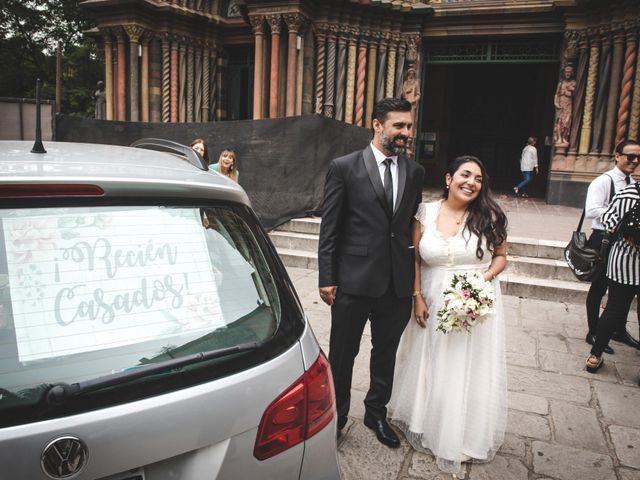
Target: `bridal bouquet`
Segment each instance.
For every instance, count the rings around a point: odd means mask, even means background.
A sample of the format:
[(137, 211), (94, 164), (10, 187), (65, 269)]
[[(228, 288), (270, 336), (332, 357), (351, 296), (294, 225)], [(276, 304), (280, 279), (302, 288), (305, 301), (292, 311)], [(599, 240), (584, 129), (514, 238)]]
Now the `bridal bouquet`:
[(494, 291), (490, 282), (484, 280), (481, 274), (475, 273), (461, 273), (453, 276), (450, 286), (443, 291), (444, 301), (443, 307), (438, 310), (437, 315), (438, 324), (436, 329), (446, 333), (465, 330), (469, 332), (472, 327), (483, 320), (492, 310), (495, 299)]

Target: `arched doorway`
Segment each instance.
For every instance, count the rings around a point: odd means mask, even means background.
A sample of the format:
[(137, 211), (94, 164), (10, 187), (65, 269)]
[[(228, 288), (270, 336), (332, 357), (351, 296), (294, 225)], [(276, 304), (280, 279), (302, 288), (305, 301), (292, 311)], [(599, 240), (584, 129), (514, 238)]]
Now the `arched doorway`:
[(538, 152), (541, 170), (530, 189), (530, 193), (543, 197), (546, 191), (554, 116), (553, 98), (558, 76), (558, 53), (561, 41), (543, 43), (528, 41), (509, 42), (488, 40), (480, 43), (446, 44), (431, 43), (425, 50), (418, 159), (427, 168), (426, 184), (441, 185), (445, 165), (458, 155), (467, 154), (476, 155), (485, 163), (493, 181), (493, 187), (498, 190), (510, 190), (521, 178), (519, 166), (520, 153), (528, 137), (533, 135), (538, 138)]

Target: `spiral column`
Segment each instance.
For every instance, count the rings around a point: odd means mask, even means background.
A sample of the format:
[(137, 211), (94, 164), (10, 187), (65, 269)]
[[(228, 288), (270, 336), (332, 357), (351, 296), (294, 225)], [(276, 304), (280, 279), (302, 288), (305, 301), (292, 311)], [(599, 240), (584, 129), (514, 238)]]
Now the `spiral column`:
[(179, 116), (179, 45), (176, 37), (167, 35), (169, 40), (169, 37), (171, 41), (170, 48), (170, 116), (169, 121), (173, 123), (178, 122)]
[(336, 78), (336, 93), (335, 110), (334, 119), (341, 121), (344, 119), (345, 87), (347, 69), (346, 60), (347, 53), (346, 42), (346, 33), (344, 29), (342, 29), (338, 35)]
[(202, 121), (206, 122), (210, 121), (210, 55), (211, 42), (206, 41), (202, 53), (202, 86), (203, 90), (202, 105)]
[(390, 40), (388, 53), (385, 96), (388, 97), (394, 97), (395, 90), (395, 86), (397, 54), (398, 43), (400, 38), (399, 34), (394, 33), (390, 35)]
[(325, 89), (324, 114), (326, 116), (332, 118), (334, 117), (335, 98), (336, 64), (336, 34), (339, 28), (334, 23), (328, 26), (327, 45), (327, 57), (326, 66)]
[(620, 97), (619, 106), (617, 114), (617, 120), (615, 140), (616, 145), (625, 138), (628, 126), (631, 101), (631, 95), (633, 87), (633, 79), (636, 68), (637, 48), (637, 41), (635, 28), (628, 28), (626, 31), (626, 47), (624, 57), (623, 75), (620, 90), (621, 90)]
[(345, 116), (344, 121), (349, 124), (353, 123), (354, 101), (354, 94), (356, 79), (357, 40), (358, 30), (354, 28), (350, 28), (348, 44), (347, 73), (346, 95), (345, 102)]
[(354, 123), (358, 126), (363, 126), (365, 93), (365, 84), (367, 61), (367, 42), (363, 37), (367, 35), (367, 32), (363, 31), (359, 41), (357, 63), (356, 86), (355, 113), (355, 118)]
[(316, 43), (316, 61), (315, 84), (315, 114), (323, 114), (324, 96), (324, 82), (326, 58), (325, 57), (325, 42), (326, 38), (325, 33), (325, 25), (318, 25), (315, 33)]
[(584, 109), (582, 117), (583, 123), (580, 136), (579, 151), (579, 155), (584, 156), (588, 154), (590, 144), (592, 125), (592, 119), (594, 103), (594, 98), (598, 73), (599, 53), (599, 39), (591, 34), (590, 43), (589, 62)]
[(610, 86), (607, 98), (607, 110), (602, 151), (606, 157), (601, 160), (607, 164), (601, 167), (605, 168), (608, 166), (613, 149), (613, 142), (615, 137), (618, 99), (621, 83), (621, 79), (623, 66), (624, 48), (624, 32), (621, 25), (617, 25), (614, 31), (614, 38), (613, 59), (611, 69), (611, 73)]

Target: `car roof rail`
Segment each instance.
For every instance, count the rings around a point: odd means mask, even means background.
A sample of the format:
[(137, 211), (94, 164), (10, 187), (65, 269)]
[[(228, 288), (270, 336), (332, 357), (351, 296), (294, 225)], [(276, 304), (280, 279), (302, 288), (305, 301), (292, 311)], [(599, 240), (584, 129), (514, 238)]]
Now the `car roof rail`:
[(208, 170), (205, 160), (194, 150), (190, 147), (181, 144), (170, 140), (154, 138), (142, 138), (131, 143), (129, 147), (148, 149), (158, 151), (165, 151), (186, 157), (187, 161), (194, 166), (202, 170)]

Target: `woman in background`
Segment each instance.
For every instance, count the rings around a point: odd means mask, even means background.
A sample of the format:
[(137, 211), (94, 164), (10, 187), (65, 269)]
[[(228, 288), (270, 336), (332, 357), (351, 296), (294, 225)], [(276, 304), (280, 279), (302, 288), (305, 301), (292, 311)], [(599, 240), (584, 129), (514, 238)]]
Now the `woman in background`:
[(211, 165), (210, 164), (210, 160), (207, 146), (203, 139), (197, 137), (191, 144), (191, 148), (199, 154), (205, 161), (207, 166)]
[(236, 165), (236, 155), (234, 151), (230, 149), (226, 149), (221, 152), (219, 158), (218, 163), (212, 164), (209, 167), (210, 170), (218, 172), (228, 177), (233, 181), (238, 182), (239, 178), (239, 172)]

